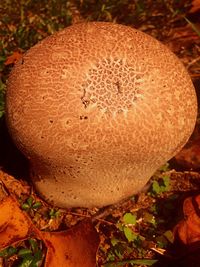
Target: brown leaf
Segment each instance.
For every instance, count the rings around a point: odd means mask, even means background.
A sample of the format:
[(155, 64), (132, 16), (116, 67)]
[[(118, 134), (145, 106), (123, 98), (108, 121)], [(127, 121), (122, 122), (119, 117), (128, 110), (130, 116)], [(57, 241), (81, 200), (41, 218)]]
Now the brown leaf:
[(55, 267), (59, 266), (72, 267), (96, 267), (96, 253), (98, 248), (99, 242), (99, 238), (90, 220), (86, 219), (80, 223), (76, 226), (66, 231), (52, 233), (48, 232), (42, 232), (43, 241), (45, 242), (48, 248), (45, 263), (45, 267)]
[(13, 64), (17, 62), (22, 56), (22, 54), (20, 52), (16, 51), (17, 52), (13, 52), (13, 54), (7, 57), (7, 58), (4, 64), (7, 65)]
[(30, 185), (29, 187), (26, 183), (19, 180), (16, 180), (13, 176), (9, 175), (4, 172), (0, 170), (0, 180), (10, 193), (15, 195), (19, 197), (20, 196), (23, 194), (25, 194), (29, 195), (30, 193)]
[(188, 245), (198, 241), (200, 241), (200, 195), (199, 195), (195, 197), (190, 197), (186, 199), (185, 200), (183, 206), (184, 219), (178, 223), (178, 224), (175, 228), (175, 233), (177, 233), (181, 241), (186, 245)]
[(35, 227), (27, 213), (21, 210), (18, 202), (14, 195), (15, 192), (8, 187), (14, 183), (18, 192), (20, 186), (16, 180), (10, 176), (4, 175), (0, 172), (0, 179), (1, 183), (8, 186), (6, 191), (12, 191), (13, 196), (2, 193), (3, 198), (0, 202), (0, 250), (1, 250), (20, 241), (27, 239), (33, 236), (43, 241), (47, 248), (47, 252), (45, 262), (45, 267), (55, 267), (59, 266), (72, 267), (96, 267), (96, 254), (99, 243), (99, 237), (90, 219), (84, 220), (77, 225), (68, 230), (60, 232), (43, 232)]
[(0, 204), (0, 249), (2, 249), (21, 240), (22, 240), (26, 239), (28, 235), (32, 232), (33, 228), (35, 228), (31, 223), (30, 219), (27, 216), (23, 211), (21, 211), (17, 204), (17, 203), (12, 197), (8, 196), (3, 199)]
[(200, 0), (193, 0), (192, 3), (192, 7), (189, 12), (190, 13), (194, 13), (199, 10), (200, 10)]

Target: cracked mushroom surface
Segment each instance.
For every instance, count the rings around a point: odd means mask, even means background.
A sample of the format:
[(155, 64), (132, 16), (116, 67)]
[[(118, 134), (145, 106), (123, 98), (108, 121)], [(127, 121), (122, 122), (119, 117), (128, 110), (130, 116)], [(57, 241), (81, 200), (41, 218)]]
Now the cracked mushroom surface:
[(7, 123), (10, 133), (19, 149), (26, 155), (30, 162), (31, 179), (37, 191), (49, 202), (60, 207), (84, 207), (103, 206), (117, 202), (138, 192), (146, 183), (154, 172), (163, 164), (177, 153), (187, 141), (193, 130), (195, 124), (197, 109), (195, 90), (188, 74), (182, 64), (172, 52), (158, 41), (138, 30), (126, 26), (105, 22), (92, 22), (73, 25), (45, 39), (26, 52), (21, 60), (16, 64), (11, 73), (8, 81), (6, 101), (6, 115)]

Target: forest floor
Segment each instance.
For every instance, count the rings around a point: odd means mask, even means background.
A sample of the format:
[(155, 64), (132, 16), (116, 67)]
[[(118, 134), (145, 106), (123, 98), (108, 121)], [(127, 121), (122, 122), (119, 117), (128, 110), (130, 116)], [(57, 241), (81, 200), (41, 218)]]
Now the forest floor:
[[(121, 203), (101, 209), (76, 209), (62, 210), (48, 205), (37, 196), (28, 180), (28, 169), (27, 161), (15, 147), (8, 135), (4, 119), (4, 96), (6, 88), (6, 80), (14, 64), (26, 50), (42, 39), (58, 30), (71, 24), (86, 21), (112, 21), (125, 24), (139, 29), (158, 39), (170, 48), (182, 61), (189, 73), (196, 89), (198, 100), (200, 100), (200, 1), (196, 0), (181, 1), (169, 0), (164, 1), (155, 0), (124, 1), (106, 0), (94, 1), (90, 0), (70, 1), (58, 0), (30, 1), (5, 0), (0, 5), (0, 169), (5, 173), (0, 175), (0, 179), (7, 173), (13, 176), (23, 185), (29, 189), (19, 199), (20, 207), (25, 210), (38, 229), (52, 231), (68, 229), (85, 218), (90, 218), (97, 229), (100, 243), (97, 255), (97, 265), (106, 267), (117, 266), (162, 266), (199, 267), (200, 245), (191, 248), (188, 244), (182, 244), (176, 240), (176, 225), (184, 218), (183, 209), (183, 202), (188, 197), (200, 195), (200, 118), (198, 114), (196, 126), (191, 138), (181, 152), (168, 163), (155, 173), (150, 182), (148, 190)], [(21, 257), (17, 249), (12, 255), (6, 256), (0, 252), (0, 266), (41, 266), (45, 263), (40, 260), (40, 265), (28, 265), (27, 257)], [(23, 241), (19, 244), (20, 248), (27, 248), (27, 243)], [(13, 185), (6, 184), (9, 193)], [(200, 226), (197, 235), (200, 234)]]

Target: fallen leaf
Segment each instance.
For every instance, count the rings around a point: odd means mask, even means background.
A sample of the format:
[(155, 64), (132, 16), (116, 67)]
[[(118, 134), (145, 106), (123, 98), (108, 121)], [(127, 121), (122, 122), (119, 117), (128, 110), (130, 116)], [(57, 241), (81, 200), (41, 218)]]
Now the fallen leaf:
[(200, 0), (193, 0), (192, 3), (192, 7), (189, 11), (189, 13), (194, 13), (199, 10), (200, 10)]
[(3, 184), (0, 182), (0, 202), (4, 199), (7, 194), (7, 193), (4, 188)]
[(185, 245), (189, 245), (195, 242), (200, 241), (200, 195), (196, 195), (198, 196), (186, 198), (184, 202), (183, 207), (184, 219), (182, 220), (176, 225), (175, 230), (175, 234), (179, 234), (178, 235), (180, 239)]
[(77, 225), (66, 231), (58, 232), (41, 232), (44, 243), (48, 246), (45, 264), (45, 267), (55, 267), (59, 266), (72, 267), (96, 267), (96, 253), (98, 248), (99, 242), (99, 238), (90, 220), (86, 219)]
[(15, 196), (19, 197), (23, 194), (25, 194), (29, 195), (30, 193), (30, 185), (29, 187), (26, 183), (19, 180), (16, 180), (13, 176), (9, 175), (6, 173), (0, 170), (0, 180), (4, 186), (8, 190), (10, 194), (14, 194)]
[(17, 52), (13, 52), (13, 54), (7, 57), (6, 61), (5, 61), (4, 65), (8, 65), (16, 63), (22, 56), (22, 54), (20, 52), (16, 51)]
[[(25, 211), (21, 210), (20, 206), (14, 195), (13, 188), (12, 189), (13, 195), (9, 192), (10, 188), (5, 187), (10, 194), (11, 195), (3, 194), (3, 198), (0, 202), (0, 250), (12, 245), (14, 245), (18, 242), (33, 237), (43, 241), (46, 246), (47, 250), (45, 261), (45, 267), (55, 267), (59, 266), (72, 267), (96, 267), (96, 255), (99, 244), (99, 237), (90, 219), (85, 219), (75, 226), (67, 230), (59, 232), (44, 232), (39, 230), (32, 222), (30, 218)], [(2, 184), (10, 186), (16, 180), (10, 176), (0, 174), (0, 179)], [(16, 185), (17, 191), (18, 191), (20, 187), (17, 180)]]
[(19, 205), (18, 207), (17, 203), (12, 197), (8, 196), (3, 199), (0, 204), (0, 249), (2, 249), (10, 245), (18, 242), (27, 238), (35, 227), (33, 225), (30, 220), (24, 212), (20, 210)]

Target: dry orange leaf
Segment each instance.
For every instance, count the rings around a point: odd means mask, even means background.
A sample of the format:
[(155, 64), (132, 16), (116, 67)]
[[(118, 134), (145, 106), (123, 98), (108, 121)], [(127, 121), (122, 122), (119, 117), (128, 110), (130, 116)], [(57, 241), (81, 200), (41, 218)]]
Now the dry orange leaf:
[(21, 211), (17, 204), (17, 203), (12, 197), (8, 196), (3, 199), (0, 203), (0, 249), (2, 249), (21, 240), (23, 240), (27, 238), (34, 230), (35, 232), (35, 228), (31, 222), (31, 221), (25, 213), (25, 212)]
[(9, 175), (4, 172), (0, 170), (0, 180), (9, 193), (12, 195), (12, 194), (18, 197), (24, 194), (30, 195), (30, 186), (29, 186), (25, 183), (19, 180), (16, 180), (13, 176)]
[(200, 0), (193, 0), (192, 3), (192, 7), (189, 12), (191, 13), (195, 13), (196, 11), (200, 10)]
[(7, 57), (7, 58), (4, 64), (7, 65), (13, 64), (17, 62), (22, 56), (22, 54), (20, 52), (16, 51), (17, 52), (13, 52), (13, 54)]
[(195, 242), (200, 241), (200, 195), (196, 196), (185, 199), (183, 206), (184, 219), (178, 223), (176, 227), (175, 228), (175, 233), (177, 233), (181, 241), (186, 245), (188, 245)]
[[(96, 267), (96, 254), (99, 244), (99, 237), (90, 219), (84, 220), (77, 225), (68, 230), (59, 232), (45, 232), (41, 231), (35, 227), (26, 212), (21, 210), (18, 202), (14, 197), (5, 195), (4, 197), (0, 202), (0, 250), (1, 250), (20, 241), (27, 239), (33, 236), (43, 241), (47, 248), (47, 252), (45, 262), (45, 267), (56, 267), (60, 266), (67, 267)], [(14, 182), (8, 175), (7, 180), (5, 177), (1, 180), (2, 176), (1, 172), (0, 179), (2, 183), (10, 181)]]
[(99, 243), (99, 238), (90, 220), (85, 220), (81, 222), (81, 223), (67, 231), (57, 232), (53, 233), (49, 232), (42, 232), (42, 239), (46, 244), (48, 248), (47, 254), (46, 256), (45, 267), (56, 267), (60, 266), (71, 267), (92, 267), (96, 266), (96, 254)]

